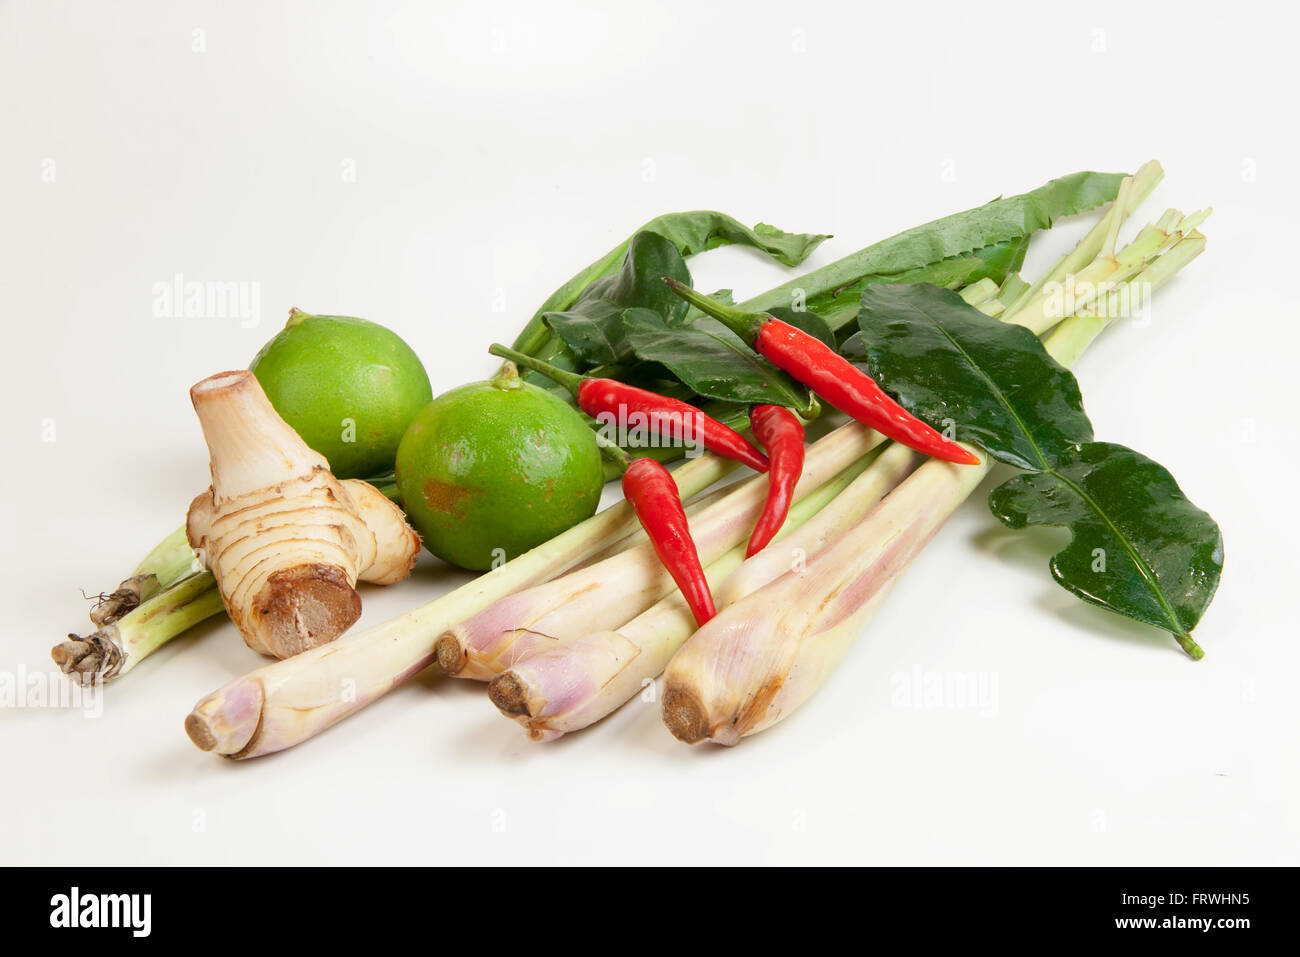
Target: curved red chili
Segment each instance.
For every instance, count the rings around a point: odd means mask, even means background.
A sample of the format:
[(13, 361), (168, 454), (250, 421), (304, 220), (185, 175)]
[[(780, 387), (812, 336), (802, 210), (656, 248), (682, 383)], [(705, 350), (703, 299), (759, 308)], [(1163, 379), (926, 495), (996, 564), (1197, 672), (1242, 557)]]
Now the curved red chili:
[(676, 294), (725, 324), (770, 361), (836, 408), (873, 429), (916, 450), (954, 463), (970, 465), (979, 464), (979, 458), (908, 412), (890, 397), (866, 374), (815, 337), (770, 315), (744, 313), (704, 296), (675, 280), (665, 279)]
[(681, 591), (698, 625), (702, 626), (716, 614), (711, 591), (693, 540), (678, 488), (670, 472), (657, 461), (647, 458), (639, 458), (632, 461), (624, 473), (622, 483), (624, 494), (646, 532), (658, 557)]
[(885, 435), (926, 454), (960, 464), (979, 465), (979, 458), (909, 413), (889, 396), (867, 375), (818, 339), (774, 317), (763, 323), (755, 345), (759, 352), (833, 406)]
[(757, 405), (750, 410), (750, 420), (753, 433), (767, 451), (770, 463), (768, 495), (747, 547), (746, 558), (751, 557), (766, 546), (783, 526), (790, 508), (794, 490), (802, 473), (805, 451), (805, 432), (798, 418), (789, 409), (774, 405)]
[(609, 414), (618, 416), (620, 421), (627, 421), (630, 415), (638, 413), (646, 416), (648, 427), (658, 434), (667, 435), (681, 442), (697, 441), (715, 453), (741, 462), (758, 472), (766, 472), (769, 466), (767, 458), (737, 432), (688, 403), (606, 378), (585, 378), (580, 385), (576, 396), (579, 408), (593, 417)]
[(697, 441), (706, 448), (724, 457), (738, 461), (759, 472), (768, 471), (768, 461), (762, 453), (736, 431), (706, 414), (696, 406), (611, 379), (586, 376), (563, 369), (494, 343), (488, 351), (545, 375), (571, 391), (582, 411), (596, 418), (604, 414), (616, 416), (625, 423), (634, 412), (645, 416), (647, 428), (661, 435), (666, 434), (682, 442)]

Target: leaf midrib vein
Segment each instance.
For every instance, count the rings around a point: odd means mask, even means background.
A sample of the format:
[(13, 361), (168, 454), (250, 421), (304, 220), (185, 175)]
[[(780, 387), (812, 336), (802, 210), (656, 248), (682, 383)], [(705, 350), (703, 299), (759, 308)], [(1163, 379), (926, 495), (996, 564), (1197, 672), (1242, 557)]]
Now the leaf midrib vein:
[(1039, 471), (1049, 471), (1049, 463), (1024, 421), (1006, 397), (1000, 386), (984, 371), (982, 367), (942, 325), (936, 322), (934, 326), (939, 332), (967, 362), (970, 367), (979, 375), (992, 390), (999, 402), (1015, 422), (1030, 445), (1040, 464)]
[(1048, 467), (1043, 469), (1071, 489), (1106, 526), (1120, 543), (1147, 582), (1150, 589), (1174, 626), (1175, 634), (1186, 639), (1189, 635), (1180, 618), (1159, 587), (1154, 571), (1127, 538), (1111, 520), (1090, 495), (1079, 485), (1054, 467)]

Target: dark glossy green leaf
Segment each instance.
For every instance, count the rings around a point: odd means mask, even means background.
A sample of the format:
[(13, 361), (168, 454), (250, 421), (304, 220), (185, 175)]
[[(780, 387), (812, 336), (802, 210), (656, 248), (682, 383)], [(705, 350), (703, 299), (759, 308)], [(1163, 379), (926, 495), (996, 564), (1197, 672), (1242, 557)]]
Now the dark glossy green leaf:
[(623, 333), (622, 317), (625, 309), (618, 304), (600, 299), (580, 301), (571, 311), (546, 313), (547, 323), (554, 329), (570, 352), (577, 358), (583, 367), (624, 362), (632, 353)]
[(768, 314), (818, 339), (832, 348), (835, 348), (835, 335), (824, 318), (812, 312), (784, 307), (774, 307)]
[(1039, 339), (1026, 328), (994, 319), (967, 304), (956, 292), (927, 284), (873, 285), (864, 290), (859, 322), (868, 373), (907, 410), (937, 429), (953, 428), (956, 439), (979, 445), (998, 460), (1027, 469), (1046, 469), (1057, 450), (1093, 439), (1092, 426), (1083, 410), (1081, 392), (1073, 375), (1049, 356)]
[(620, 272), (590, 285), (568, 310), (546, 312), (543, 318), (578, 359), (589, 366), (622, 363), (632, 356), (623, 333), (623, 316), (628, 309), (643, 309), (663, 315), (670, 323), (678, 323), (684, 318), (688, 305), (673, 294), (663, 280), (665, 275), (689, 284), (690, 274), (681, 255), (673, 243), (654, 232), (641, 232), (632, 238)]
[(1081, 213), (1113, 200), (1124, 175), (1083, 172), (1053, 180), (1030, 192), (998, 200), (902, 232), (740, 304), (748, 312), (762, 312), (801, 301), (810, 310), (822, 315), (835, 330), (841, 329), (855, 318), (862, 289), (875, 282), (929, 282), (945, 286), (964, 284), (987, 276), (999, 282), (1008, 272), (1020, 269), (1029, 237), (1038, 230), (1048, 228), (1055, 219)]
[(995, 515), (1012, 529), (1043, 525), (1069, 527), (1072, 537), (1070, 544), (1052, 558), (1050, 571), (1058, 583), (1084, 600), (1171, 632), (1194, 658), (1202, 655), (1189, 636), (1214, 596), (1224, 561), (1221, 531), (1211, 517), (1189, 501), (1166, 468), (1132, 450), (1116, 444), (1096, 442), (1064, 450), (1049, 471), (1020, 474), (994, 490), (988, 504)]
[[(683, 258), (731, 243), (749, 246), (788, 266), (797, 266), (829, 235), (789, 233), (761, 223), (751, 230), (730, 216), (714, 211), (690, 211), (662, 215), (647, 223), (636, 232), (654, 232), (672, 242)], [(542, 318), (545, 313), (567, 311), (593, 283), (617, 273), (623, 264), (632, 236), (578, 273), (548, 297), (513, 343), (513, 348), (535, 356), (552, 332)]]
[(632, 238), (622, 267), (617, 274), (594, 284), (579, 300), (579, 304), (589, 298), (596, 298), (619, 304), (626, 308), (646, 308), (659, 313), (670, 321), (678, 321), (685, 314), (687, 305), (663, 282), (665, 276), (690, 284), (690, 274), (682, 255), (671, 241), (652, 231), (642, 231)]
[(625, 331), (633, 350), (640, 359), (660, 363), (698, 394), (716, 399), (753, 404), (764, 403), (782, 405), (802, 411), (808, 411), (810, 400), (807, 390), (752, 350), (741, 338), (714, 319), (704, 317), (685, 327), (668, 326), (658, 315), (643, 310), (626, 316)]

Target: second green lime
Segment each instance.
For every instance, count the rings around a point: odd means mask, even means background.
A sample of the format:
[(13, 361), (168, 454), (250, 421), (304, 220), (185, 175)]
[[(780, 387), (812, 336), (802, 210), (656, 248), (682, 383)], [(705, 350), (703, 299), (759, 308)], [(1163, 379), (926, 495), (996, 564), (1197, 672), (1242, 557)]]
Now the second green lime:
[(604, 483), (601, 455), (593, 432), (575, 409), (549, 391), (521, 381), (509, 363), (495, 379), (462, 386), (435, 398), (415, 417), (397, 449), (396, 476), (404, 510), (431, 553), (469, 571), (489, 569), (540, 544), (595, 513)]

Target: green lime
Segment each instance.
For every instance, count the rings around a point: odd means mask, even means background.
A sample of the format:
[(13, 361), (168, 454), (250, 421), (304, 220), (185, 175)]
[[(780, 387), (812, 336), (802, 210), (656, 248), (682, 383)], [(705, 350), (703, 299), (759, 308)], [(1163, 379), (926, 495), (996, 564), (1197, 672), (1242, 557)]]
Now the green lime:
[(285, 328), (269, 341), (249, 364), (275, 409), (309, 446), (326, 457), (334, 474), (339, 478), (371, 477), (391, 472), (400, 438), (416, 414), (433, 397), (428, 376), (417, 356), (401, 338), (383, 326), (360, 318), (309, 315), (294, 309)]
[(595, 513), (604, 483), (601, 455), (594, 434), (577, 411), (551, 392), (520, 380), (514, 366), (508, 362), (496, 379), (465, 385), (439, 396), (420, 411), (402, 438), (396, 458), (396, 477), (404, 509), (430, 553), (465, 569), (484, 570), (529, 550)]

